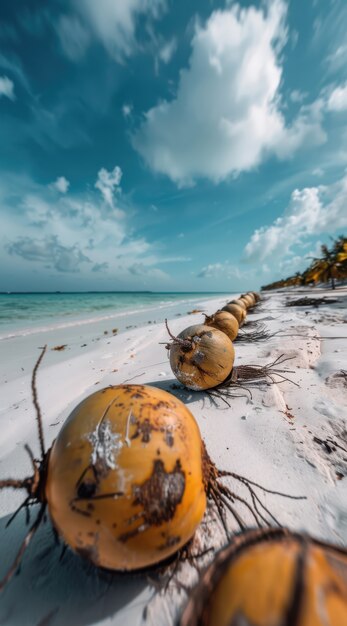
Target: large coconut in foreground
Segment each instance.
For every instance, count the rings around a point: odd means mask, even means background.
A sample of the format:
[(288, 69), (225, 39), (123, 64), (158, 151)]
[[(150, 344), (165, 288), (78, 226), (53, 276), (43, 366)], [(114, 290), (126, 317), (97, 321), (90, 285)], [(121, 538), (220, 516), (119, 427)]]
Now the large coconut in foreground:
[(344, 626), (347, 622), (347, 550), (342, 547), (327, 544), (296, 533), (291, 533), (285, 529), (271, 529), (249, 531), (238, 536), (224, 549), (219, 552), (212, 563), (201, 576), (198, 585), (192, 594), (178, 626)]
[(45, 495), (51, 519), (56, 531), (73, 550), (97, 566), (114, 570), (134, 570), (155, 564), (167, 558), (189, 541), (203, 517), (206, 507), (206, 497), (203, 472), (202, 443), (198, 425), (188, 408), (179, 400), (164, 390), (142, 385), (120, 385), (100, 390), (84, 399), (73, 411), (62, 428), (52, 447), (49, 458)]

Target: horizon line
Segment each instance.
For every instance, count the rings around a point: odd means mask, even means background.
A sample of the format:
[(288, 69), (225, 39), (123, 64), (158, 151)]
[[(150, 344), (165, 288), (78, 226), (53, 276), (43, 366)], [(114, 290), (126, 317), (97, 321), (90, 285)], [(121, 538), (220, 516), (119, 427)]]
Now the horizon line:
[(184, 291), (164, 291), (142, 290), (97, 290), (75, 291), (64, 291), (56, 290), (54, 291), (0, 291), (0, 295), (38, 295), (49, 294), (53, 295), (78, 294), (91, 294), (100, 293), (121, 294), (125, 293), (129, 294), (131, 293), (156, 294), (175, 294), (173, 293), (182, 294), (190, 294), (195, 293), (199, 294), (204, 293), (229, 293), (229, 291)]

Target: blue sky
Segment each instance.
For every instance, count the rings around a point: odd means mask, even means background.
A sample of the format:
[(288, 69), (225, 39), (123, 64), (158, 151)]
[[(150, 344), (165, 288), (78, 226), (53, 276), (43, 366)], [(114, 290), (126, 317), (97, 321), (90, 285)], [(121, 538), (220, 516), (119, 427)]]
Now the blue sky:
[(308, 261), (331, 236), (344, 233), (347, 222), (347, 7), (345, 0), (196, 1), (178, 2), (171, 0), (36, 0), (2, 0), (0, 7), (0, 290), (86, 290), (149, 289), (163, 291), (198, 291), (251, 289), (304, 268)]

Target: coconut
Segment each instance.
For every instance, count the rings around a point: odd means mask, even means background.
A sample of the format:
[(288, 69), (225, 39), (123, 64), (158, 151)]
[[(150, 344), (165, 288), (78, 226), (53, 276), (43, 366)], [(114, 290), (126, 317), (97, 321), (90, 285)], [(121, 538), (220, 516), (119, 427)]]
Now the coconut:
[(247, 309), (253, 307), (255, 302), (253, 297), (249, 294), (245, 294), (240, 297), (241, 301), (242, 300), (246, 303)]
[(242, 324), (246, 316), (246, 312), (242, 306), (237, 304), (228, 304), (221, 309), (224, 311), (226, 311), (232, 314), (237, 320), (240, 326)]
[(241, 299), (235, 299), (231, 301), (226, 304), (236, 304), (242, 308), (246, 311), (247, 311), (247, 305), (245, 301)]
[(211, 316), (206, 316), (205, 325), (213, 327), (225, 333), (229, 338), (232, 342), (237, 337), (239, 328), (239, 324), (237, 320), (234, 315), (225, 311), (218, 310), (216, 313)]
[(347, 550), (343, 547), (319, 541), (298, 533), (292, 533), (286, 529), (269, 528), (262, 530), (252, 530), (239, 535), (225, 548), (218, 553), (212, 563), (204, 572), (191, 596), (178, 626), (229, 626), (233, 624), (259, 626), (300, 626), (341, 626), (347, 623)]
[(188, 327), (176, 337), (168, 330), (172, 341), (168, 346), (170, 353), (170, 363), (173, 373), (180, 382), (187, 387), (194, 390), (202, 390), (212, 388), (222, 383), (229, 375), (233, 366), (235, 355), (233, 344), (227, 335), (222, 331), (207, 325), (201, 324)]

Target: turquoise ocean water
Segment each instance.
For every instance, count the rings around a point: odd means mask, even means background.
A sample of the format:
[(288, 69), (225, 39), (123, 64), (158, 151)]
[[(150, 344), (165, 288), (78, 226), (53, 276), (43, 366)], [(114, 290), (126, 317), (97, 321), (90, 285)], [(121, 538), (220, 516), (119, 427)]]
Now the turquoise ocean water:
[(28, 332), (41, 328), (69, 325), (75, 321), (94, 321), (108, 318), (128, 310), (132, 312), (150, 311), (172, 303), (187, 303), (209, 298), (218, 297), (222, 293), (166, 293), (138, 292), (86, 292), (82, 293), (38, 293), (0, 294), (0, 338), (13, 333), (26, 331)]

